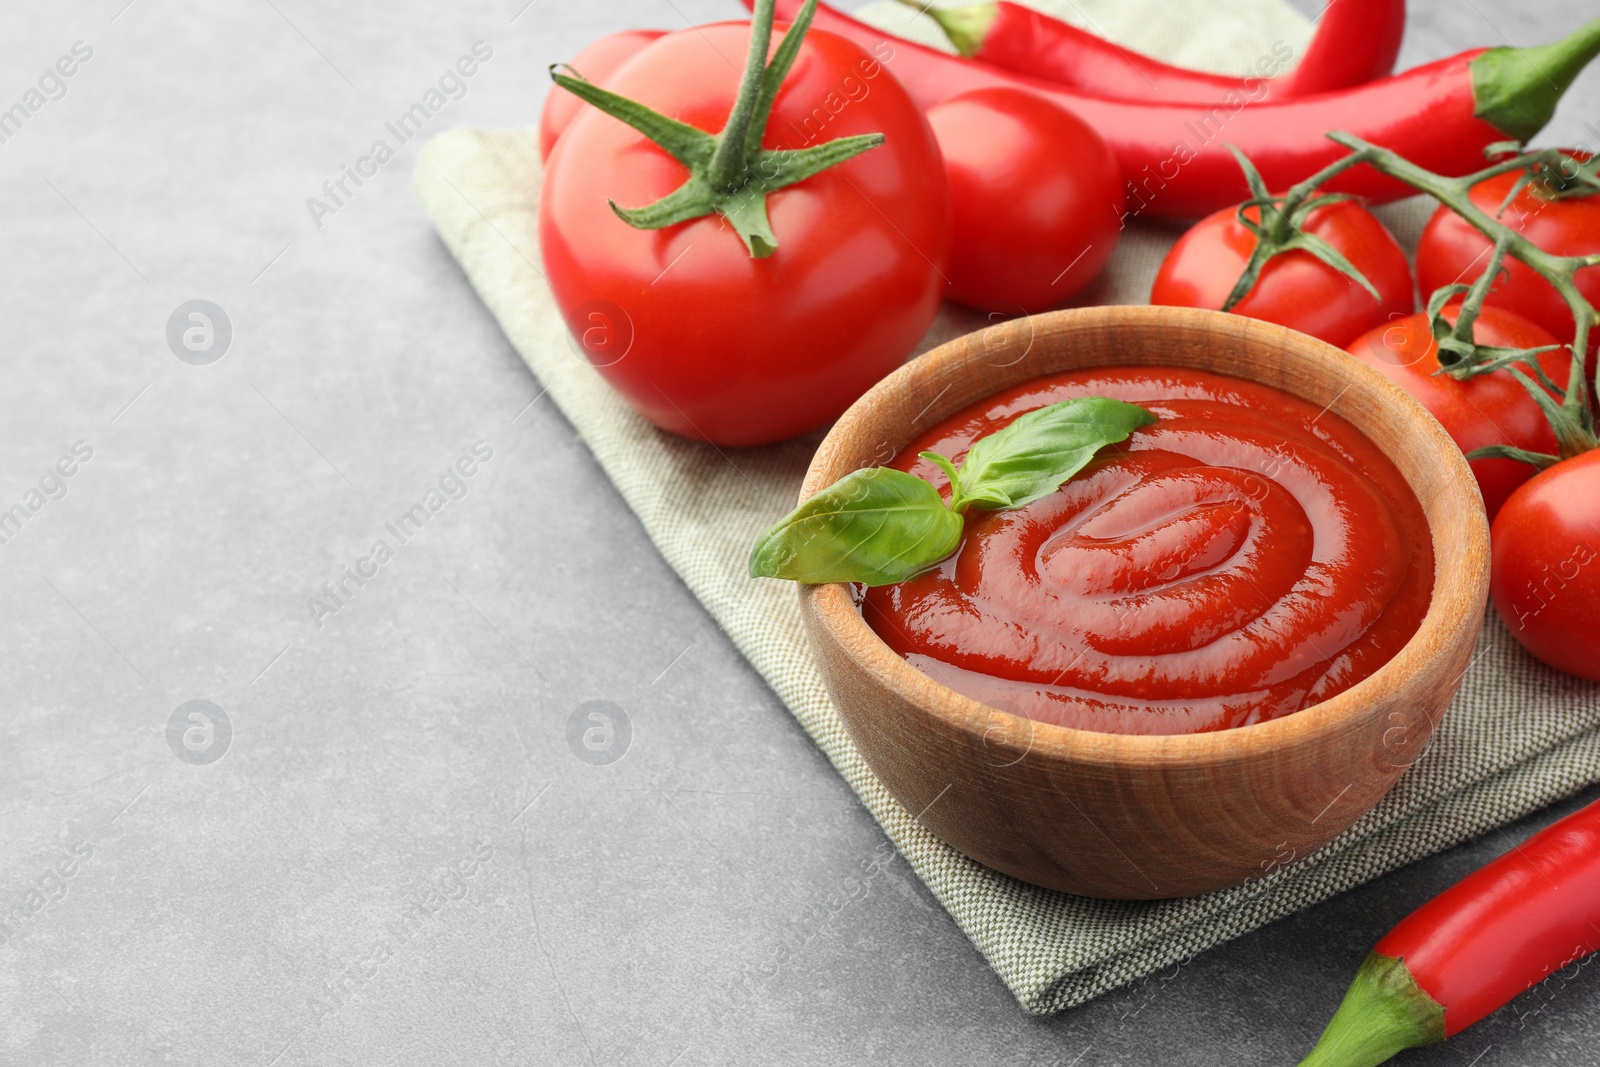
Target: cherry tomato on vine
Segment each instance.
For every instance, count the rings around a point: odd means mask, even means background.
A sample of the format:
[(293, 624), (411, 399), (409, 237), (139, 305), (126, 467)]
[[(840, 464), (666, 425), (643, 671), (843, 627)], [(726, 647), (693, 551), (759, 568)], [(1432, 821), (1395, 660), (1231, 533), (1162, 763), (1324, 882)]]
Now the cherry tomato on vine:
[[(1524, 187), (1502, 211), (1501, 206), (1522, 172), (1509, 172), (1475, 184), (1469, 196), (1476, 205), (1547, 252), (1561, 256), (1600, 253), (1600, 194), (1551, 199), (1537, 180)], [(1453, 283), (1470, 284), (1484, 271), (1493, 244), (1456, 213), (1441, 205), (1429, 221), (1419, 241), (1416, 258), (1418, 280), (1423, 294)], [(1525, 264), (1507, 256), (1501, 275), (1486, 298), (1486, 305), (1507, 308), (1539, 324), (1565, 344), (1573, 341), (1575, 325), (1571, 310), (1549, 282)], [(1580, 269), (1575, 276), (1579, 291), (1590, 303), (1600, 307), (1600, 266)], [(1590, 331), (1590, 352), (1600, 343), (1600, 331)], [(1568, 152), (1579, 159), (1588, 159), (1585, 153)]]
[[(1419, 312), (1367, 332), (1348, 347), (1349, 352), (1393, 381), (1424, 406), (1442, 425), (1463, 452), (1496, 445), (1508, 445), (1538, 453), (1557, 454), (1558, 442), (1540, 406), (1507, 369), (1460, 380), (1442, 371), (1428, 316)], [(1546, 330), (1512, 312), (1485, 306), (1474, 324), (1474, 340), (1487, 347), (1536, 348), (1557, 343)], [(1537, 472), (1533, 466), (1512, 459), (1469, 460), (1491, 521), (1514, 490)], [(1543, 354), (1538, 361), (1545, 374), (1558, 385), (1565, 385), (1571, 361), (1564, 349)], [(1460, 303), (1445, 307), (1445, 319), (1454, 324)]]
[[(1336, 249), (1373, 284), (1381, 299), (1376, 299), (1356, 281), (1306, 251), (1295, 249), (1276, 256), (1264, 265), (1253, 288), (1230, 310), (1242, 315), (1284, 325), (1343, 347), (1366, 331), (1413, 311), (1412, 276), (1404, 253), (1392, 235), (1370, 211), (1354, 201), (1338, 201), (1321, 205), (1309, 213), (1302, 229)], [(1174, 244), (1158, 271), (1151, 294), (1152, 304), (1221, 309), (1254, 252), (1258, 238), (1238, 220), (1236, 208), (1228, 208), (1201, 219)], [(1259, 218), (1259, 213), (1251, 207), (1250, 218)]]
[(985, 311), (1033, 313), (1055, 307), (1077, 293), (1100, 272), (1116, 246), (1124, 204), (1123, 181), (1116, 160), (1100, 136), (1073, 113), (1032, 93), (1007, 87), (992, 87), (963, 94), (930, 109), (927, 117), (941, 148), (950, 185), (954, 230), (947, 296)]
[[(882, 134), (882, 143), (798, 181), (792, 157), (734, 157), (737, 180), (797, 180), (773, 192), (689, 179), (692, 171), (648, 136), (591, 106), (567, 127), (545, 173), (539, 213), (545, 271), (568, 326), (607, 381), (647, 419), (672, 432), (725, 445), (753, 445), (787, 438), (830, 421), (911, 353), (938, 311), (950, 242), (950, 207), (939, 151), (922, 112), (878, 59), (843, 37), (815, 30), (805, 36), (758, 141), (742, 140), (746, 150), (805, 150), (849, 137)], [(742, 73), (727, 60), (749, 51), (751, 24), (732, 21), (669, 34), (649, 45), (614, 74), (606, 88), (671, 118), (680, 142), (728, 131)], [(682, 217), (668, 195), (720, 199), (695, 217)], [(661, 228), (638, 228), (619, 217), (612, 204), (641, 218), (651, 212)], [(597, 327), (617, 344), (592, 349), (587, 342)], [(717, 166), (717, 157), (702, 153), (697, 168)]]
[[(648, 29), (616, 32), (592, 43), (581, 51), (566, 65), (585, 78), (598, 84), (604, 84), (620, 66), (669, 31)], [(539, 134), (541, 159), (547, 159), (557, 139), (571, 122), (587, 105), (573, 94), (552, 85), (541, 114)]]
[(1533, 656), (1560, 670), (1587, 679), (1600, 680), (1600, 505), (1600, 451), (1589, 451), (1545, 469), (1521, 486), (1506, 502), (1491, 527), (1492, 551), (1490, 594), (1496, 610), (1512, 634)]

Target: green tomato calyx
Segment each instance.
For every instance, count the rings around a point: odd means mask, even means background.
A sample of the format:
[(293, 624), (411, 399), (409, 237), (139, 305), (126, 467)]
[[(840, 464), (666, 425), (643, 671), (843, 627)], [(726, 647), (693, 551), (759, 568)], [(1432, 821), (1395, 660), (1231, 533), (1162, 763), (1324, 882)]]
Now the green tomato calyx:
[(735, 103), (723, 131), (713, 135), (601, 88), (556, 64), (549, 69), (555, 84), (637, 130), (687, 168), (690, 176), (682, 186), (654, 203), (634, 209), (609, 203), (620, 219), (637, 229), (659, 229), (715, 213), (729, 220), (753, 258), (769, 257), (779, 246), (767, 214), (766, 195), (802, 181), (884, 143), (883, 133), (848, 136), (798, 150), (762, 148), (762, 142), (775, 98), (793, 64), (815, 13), (818, 0), (808, 0), (767, 62), (776, 0), (757, 0), (752, 20), (749, 56)]

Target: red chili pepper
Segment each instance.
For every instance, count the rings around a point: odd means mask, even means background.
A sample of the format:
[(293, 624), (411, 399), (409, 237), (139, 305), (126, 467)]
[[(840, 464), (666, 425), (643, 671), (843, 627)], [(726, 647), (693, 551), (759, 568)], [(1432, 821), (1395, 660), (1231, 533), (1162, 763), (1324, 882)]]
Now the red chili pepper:
[(1391, 74), (1400, 50), (1406, 21), (1405, 0), (1373, 0), (1359, 3), (1354, 0), (1331, 0), (1323, 12), (1312, 40), (1300, 61), (1286, 77), (1280, 94), (1296, 97), (1362, 84)]
[(920, 0), (901, 0), (924, 11), (938, 23), (960, 54), (1003, 69), (1107, 96), (1131, 100), (1217, 103), (1230, 90), (1254, 95), (1261, 81), (1268, 81), (1270, 99), (1297, 97), (1356, 85), (1391, 74), (1401, 45), (1406, 15), (1405, 0), (1334, 0), (1323, 12), (1316, 31), (1301, 60), (1288, 72), (1283, 69), (1293, 58), (1293, 50), (1280, 41), (1258, 61), (1255, 76), (1237, 77), (1200, 72), (1173, 66), (1131, 50), (1036, 9), (1004, 0), (954, 7), (928, 7)]
[(1596, 802), (1548, 827), (1423, 905), (1382, 939), (1360, 969), (1337, 1012), (1301, 1067), (1373, 1067), (1405, 1048), (1434, 1043), (1460, 1032), (1550, 976), (1600, 948), (1600, 802)]
[[(1125, 101), (1056, 86), (1035, 78), (999, 70), (897, 38), (827, 7), (818, 7), (815, 27), (855, 40), (889, 69), (925, 109), (969, 90), (1004, 84), (1035, 92), (1078, 114), (1109, 143), (1128, 184), (1128, 215), (1196, 217), (1242, 201), (1250, 194), (1228, 145), (1235, 145), (1255, 162), (1270, 189), (1285, 189), (1348, 153), (1323, 134), (1340, 129), (1397, 152), (1434, 172), (1460, 176), (1482, 168), (1484, 147), (1508, 139), (1526, 141), (1548, 121), (1562, 92), (1600, 48), (1600, 18), (1553, 45), (1522, 49), (1506, 47), (1472, 51), (1355, 88), (1278, 102), (1230, 92), (1218, 105)], [(1412, 190), (1367, 168), (1356, 168), (1339, 176), (1328, 188), (1385, 201), (1412, 194)], [(803, 0), (778, 0), (779, 18), (793, 18)], [(829, 117), (829, 100), (818, 100), (814, 114), (824, 127)]]

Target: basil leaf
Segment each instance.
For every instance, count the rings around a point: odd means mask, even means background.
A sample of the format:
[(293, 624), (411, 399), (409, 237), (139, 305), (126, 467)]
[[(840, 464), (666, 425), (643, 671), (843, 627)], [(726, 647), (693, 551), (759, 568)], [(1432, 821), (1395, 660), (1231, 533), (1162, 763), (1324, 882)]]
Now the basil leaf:
[(1133, 430), (1156, 421), (1153, 414), (1137, 406), (1100, 396), (1061, 402), (1020, 416), (1000, 431), (974, 442), (959, 469), (947, 458), (931, 451), (920, 454), (941, 468), (950, 480), (952, 502), (948, 507), (932, 484), (903, 471), (880, 467), (855, 471), (806, 501), (759, 537), (749, 559), (750, 576), (781, 578), (811, 584), (850, 582), (872, 586), (899, 583), (935, 565), (957, 550), (964, 532), (963, 512), (972, 507), (987, 510), (1021, 507), (1053, 492), (1091, 461), (1100, 448), (1126, 439)]
[(938, 491), (925, 480), (895, 469), (879, 467), (855, 471), (804, 502), (760, 536), (750, 555), (750, 576), (788, 579), (810, 584), (841, 582), (881, 585), (903, 581), (941, 561), (957, 548), (963, 532), (963, 520), (945, 505)]
[(1020, 507), (1049, 495), (1090, 462), (1102, 446), (1125, 440), (1133, 430), (1156, 421), (1154, 415), (1139, 406), (1104, 397), (1086, 397), (1058, 403), (1024, 414), (999, 431), (974, 442), (960, 467), (960, 483), (951, 507), (959, 513), (973, 507), (985, 510)]

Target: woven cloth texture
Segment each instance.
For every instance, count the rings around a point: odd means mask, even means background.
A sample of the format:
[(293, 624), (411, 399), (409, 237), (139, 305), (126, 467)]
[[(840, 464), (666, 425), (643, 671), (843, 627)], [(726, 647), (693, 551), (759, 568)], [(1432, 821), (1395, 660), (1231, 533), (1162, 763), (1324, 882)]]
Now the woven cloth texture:
[[(1237, 888), (1200, 897), (1152, 902), (1110, 902), (1077, 897), (1026, 885), (975, 863), (929, 834), (877, 781), (848, 736), (809, 653), (792, 585), (747, 577), (746, 554), (758, 533), (793, 506), (804, 471), (821, 434), (760, 449), (724, 450), (662, 433), (628, 409), (571, 345), (542, 272), (536, 221), (541, 172), (534, 128), (508, 131), (453, 129), (423, 147), (414, 177), (414, 190), (446, 245), (517, 351), (590, 448), (665, 558), (839, 770), (917, 873), (1029, 1013), (1050, 1013), (1075, 1005), (1406, 864), (1533, 812), (1600, 778), (1600, 690), (1543, 668), (1526, 656), (1492, 614), (1462, 688), (1427, 752), (1376, 807), (1325, 848)], [(1216, 71), (1245, 73), (1280, 40), (1298, 51), (1309, 37), (1309, 23), (1279, 0), (1073, 0), (1056, 4), (1038, 5), (1152, 55)], [(1145, 303), (1156, 267), (1182, 227), (1138, 222), (1127, 230), (1105, 274), (1075, 304)], [(937, 41), (925, 19), (896, 4), (875, 4), (862, 17), (907, 36)], [(947, 305), (921, 345), (924, 350), (987, 323), (983, 317)], [(1412, 245), (1431, 205), (1416, 199), (1380, 211), (1404, 244)]]

